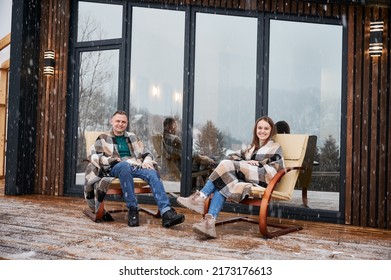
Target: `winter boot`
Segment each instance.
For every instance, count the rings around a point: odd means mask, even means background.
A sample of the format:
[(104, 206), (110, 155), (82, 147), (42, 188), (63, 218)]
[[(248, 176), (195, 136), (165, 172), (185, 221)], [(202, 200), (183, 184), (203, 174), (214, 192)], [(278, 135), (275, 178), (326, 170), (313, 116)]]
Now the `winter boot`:
[(216, 231), (215, 227), (216, 219), (210, 214), (206, 214), (202, 221), (193, 225), (193, 231), (198, 234), (202, 235), (208, 238), (216, 238)]
[(178, 204), (184, 207), (203, 215), (204, 213), (204, 208), (205, 198), (201, 197), (199, 191), (196, 191), (194, 194), (188, 197), (178, 197), (177, 200)]
[(130, 207), (128, 213), (128, 226), (132, 227), (136, 227), (139, 226), (139, 213), (137, 208), (135, 207)]
[(170, 227), (181, 223), (184, 222), (185, 218), (186, 217), (182, 214), (177, 214), (175, 210), (172, 207), (171, 209), (165, 212), (162, 217), (162, 223), (163, 227), (169, 228)]

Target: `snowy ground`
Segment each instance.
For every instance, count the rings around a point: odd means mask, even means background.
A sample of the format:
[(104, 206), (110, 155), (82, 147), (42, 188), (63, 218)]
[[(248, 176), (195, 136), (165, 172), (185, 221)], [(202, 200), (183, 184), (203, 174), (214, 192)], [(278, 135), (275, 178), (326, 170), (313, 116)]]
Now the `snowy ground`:
[[(124, 259), (196, 260), (209, 259), (254, 260), (258, 259), (281, 260), (299, 259), (304, 260), (327, 260), (334, 259), (363, 260), (391, 260), (391, 231), (331, 224), (304, 222), (306, 221), (286, 221), (302, 225), (304, 230), (272, 239), (261, 238), (256, 225), (243, 222), (225, 225), (217, 228), (218, 238), (213, 240), (202, 240), (191, 231), (192, 224), (200, 219), (200, 216), (178, 207), (177, 211), (186, 214), (186, 220), (183, 224), (167, 229), (161, 227), (161, 221), (141, 212), (141, 227), (129, 228), (126, 223), (126, 213), (114, 214), (115, 222), (94, 223), (81, 212), (86, 203), (80, 198), (70, 198), (46, 196), (23, 196), (13, 197), (0, 195), (0, 258), (9, 259), (33, 260), (42, 259), (46, 260), (57, 259), (111, 259), (115, 260)], [(122, 202), (109, 202), (107, 207), (124, 207)], [(233, 215), (230, 213), (222, 213), (221, 218)]]

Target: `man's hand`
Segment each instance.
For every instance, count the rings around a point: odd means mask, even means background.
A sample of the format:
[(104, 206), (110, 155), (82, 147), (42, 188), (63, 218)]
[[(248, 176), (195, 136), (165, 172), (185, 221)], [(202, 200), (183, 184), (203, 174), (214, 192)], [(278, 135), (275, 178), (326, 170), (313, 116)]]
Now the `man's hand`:
[(153, 163), (149, 162), (143, 162), (141, 166), (142, 166), (142, 168), (150, 169), (154, 169)]
[(111, 168), (115, 166), (117, 163), (121, 161), (121, 158), (118, 158), (114, 159), (116, 158), (111, 158), (110, 160), (109, 158), (109, 163), (111, 167)]

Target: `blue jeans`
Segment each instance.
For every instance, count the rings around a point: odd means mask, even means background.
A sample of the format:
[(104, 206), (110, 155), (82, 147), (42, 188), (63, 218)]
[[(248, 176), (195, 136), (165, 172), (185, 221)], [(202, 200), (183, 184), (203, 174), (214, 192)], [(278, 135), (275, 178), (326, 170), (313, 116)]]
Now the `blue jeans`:
[(218, 216), (226, 200), (226, 199), (215, 186), (212, 182), (213, 181), (208, 180), (205, 185), (200, 191), (206, 195), (208, 198), (213, 192), (213, 196), (208, 210), (208, 214), (211, 214), (216, 220)]
[(115, 165), (109, 172), (110, 176), (119, 178), (124, 197), (125, 203), (128, 208), (133, 207), (138, 207), (137, 199), (134, 193), (134, 183), (133, 178), (139, 178), (143, 180), (148, 183), (152, 191), (153, 195), (158, 207), (161, 214), (162, 215), (171, 208), (171, 206), (163, 185), (161, 180), (156, 170), (150, 169), (138, 168), (131, 166), (128, 162), (124, 161)]

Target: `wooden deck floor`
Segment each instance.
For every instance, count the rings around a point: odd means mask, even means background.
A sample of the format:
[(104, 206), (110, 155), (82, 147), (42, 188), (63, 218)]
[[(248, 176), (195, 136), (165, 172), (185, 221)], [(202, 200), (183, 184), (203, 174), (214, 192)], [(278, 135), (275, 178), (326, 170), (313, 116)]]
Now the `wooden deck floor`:
[[(186, 222), (169, 229), (161, 228), (161, 220), (153, 218), (141, 212), (141, 227), (131, 228), (126, 225), (126, 213), (114, 214), (115, 222), (94, 223), (81, 212), (85, 205), (82, 198), (59, 197), (35, 195), (17, 196), (5, 196), (0, 191), (0, 258), (19, 260), (81, 260), (102, 259), (123, 260), (128, 259), (149, 260), (153, 259), (168, 260), (201, 260), (206, 259), (255, 260), (259, 259), (278, 260), (298, 259), (303, 260), (327, 260), (334, 259), (357, 260), (391, 260), (391, 231), (341, 225), (296, 221), (286, 221), (303, 225), (304, 230), (269, 240), (261, 238), (256, 225), (242, 222), (218, 227), (218, 238), (213, 240), (202, 240), (192, 232), (191, 227), (200, 217), (180, 207), (177, 211), (186, 214)], [(124, 203), (110, 202), (108, 207), (123, 207)], [(222, 218), (232, 213), (222, 213)], [(147, 206), (157, 209), (154, 205)]]

